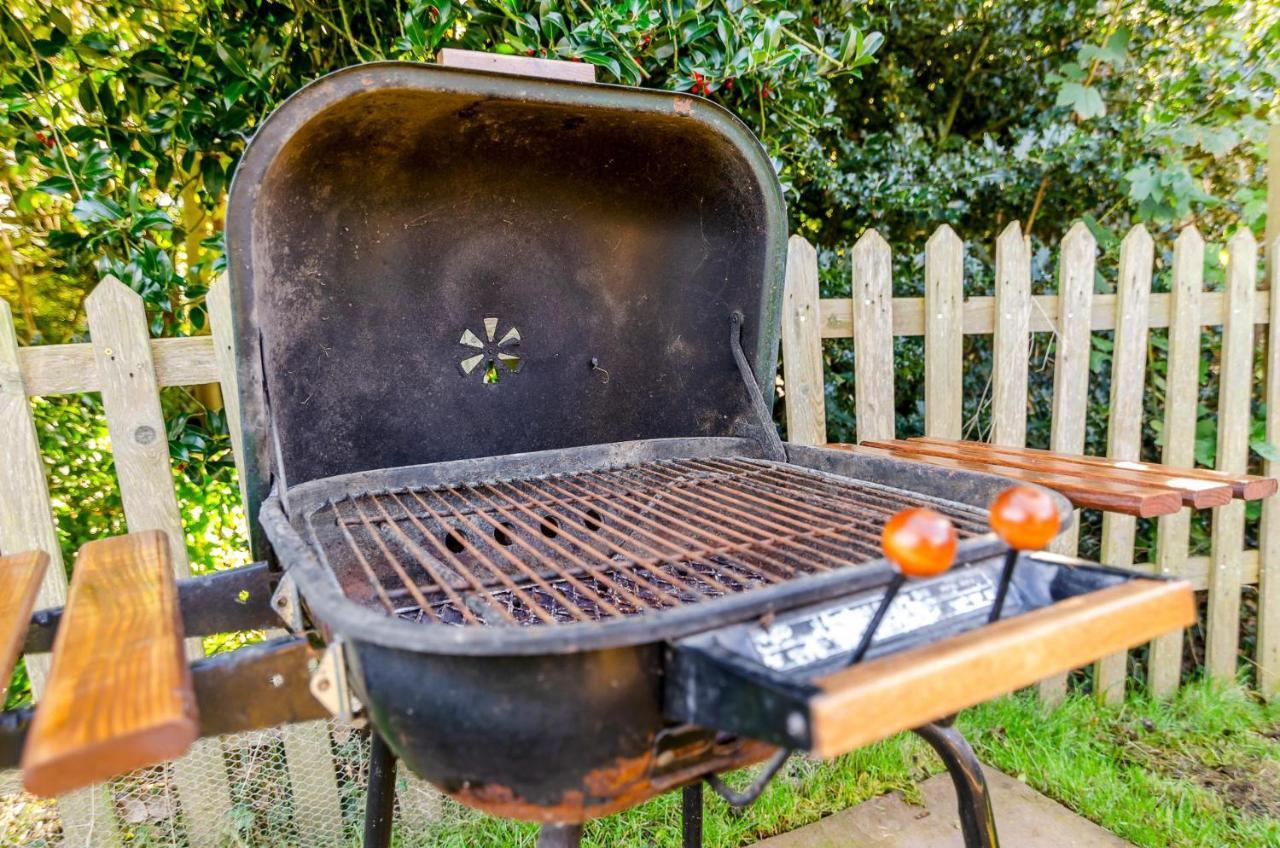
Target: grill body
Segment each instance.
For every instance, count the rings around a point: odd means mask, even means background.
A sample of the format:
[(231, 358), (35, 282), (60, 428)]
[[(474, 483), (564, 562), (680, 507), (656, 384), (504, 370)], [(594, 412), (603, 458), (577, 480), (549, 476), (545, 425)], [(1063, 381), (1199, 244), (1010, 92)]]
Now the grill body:
[[(460, 801), (497, 815), (546, 822), (574, 822), (615, 812), (707, 773), (743, 765), (768, 755), (769, 745), (675, 720), (664, 704), (669, 645), (681, 637), (884, 585), (892, 572), (858, 533), (797, 558), (820, 561), (815, 552), (845, 549), (846, 561), (784, 575), (782, 579), (732, 582), (730, 567), (718, 579), (739, 589), (703, 597), (665, 598), (665, 604), (582, 620), (569, 617), (512, 621), (495, 614), (489, 624), (388, 610), (354, 562), (346, 535), (367, 532), (355, 515), (358, 500), (376, 495), (386, 519), (377, 530), (382, 542), (412, 567), (411, 550), (397, 534), (431, 521), (421, 503), (434, 503), (478, 550), (497, 550), (497, 544), (480, 540), (474, 529), (489, 526), (473, 508), (457, 507), (466, 524), (429, 493), (509, 484), (512, 492), (553, 481), (562, 496), (584, 479), (632, 480), (611, 503), (593, 501), (602, 526), (640, 537), (644, 522), (635, 519), (634, 493), (652, 468), (746, 469), (799, 477), (815, 491), (871, 491), (877, 504), (887, 497), (949, 510), (967, 533), (960, 546), (961, 561), (987, 558), (999, 548), (990, 535), (977, 535), (983, 507), (1005, 483), (998, 478), (962, 472), (941, 477), (908, 463), (790, 445), (787, 464), (764, 463), (757, 443), (742, 439), (676, 439), (617, 444), (393, 469), (309, 482), (290, 490), (288, 518), (276, 498), (269, 499), (261, 517), (272, 544), (297, 580), (314, 618), (347, 644), (354, 684), (380, 733), (411, 768)], [(615, 579), (637, 590), (640, 579), (615, 551)], [(686, 526), (664, 537), (691, 540), (695, 501), (684, 500)], [(877, 525), (881, 517), (868, 505), (865, 517), (852, 509), (845, 516), (854, 531), (864, 518)], [(788, 542), (771, 537), (767, 549), (781, 567)], [(507, 562), (516, 585), (532, 588), (537, 582)], [(811, 493), (814, 525), (823, 527), (822, 500)], [(767, 484), (738, 484), (739, 495), (771, 491)], [(723, 501), (726, 520), (749, 502)], [(633, 567), (656, 583), (659, 564)], [(447, 548), (435, 548), (437, 567), (447, 568)], [(371, 543), (367, 563), (390, 577), (387, 565), (374, 561)], [(507, 587), (482, 568), (475, 567), (500, 592)], [(573, 534), (566, 522), (559, 527), (566, 548)], [(572, 515), (565, 506), (539, 515)], [(413, 504), (417, 516), (391, 510)], [(659, 544), (651, 537), (632, 552)], [(426, 572), (409, 572), (426, 583)], [(625, 530), (615, 522), (632, 517)], [(366, 516), (377, 509), (365, 500)]]

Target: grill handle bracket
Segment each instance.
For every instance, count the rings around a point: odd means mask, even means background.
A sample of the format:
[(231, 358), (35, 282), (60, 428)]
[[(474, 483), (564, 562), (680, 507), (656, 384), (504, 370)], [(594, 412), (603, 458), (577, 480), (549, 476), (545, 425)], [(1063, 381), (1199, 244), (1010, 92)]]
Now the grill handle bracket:
[(758, 420), (757, 424), (760, 431), (761, 445), (767, 458), (777, 461), (786, 461), (786, 452), (772, 419), (772, 413), (764, 399), (757, 377), (752, 371), (742, 346), (741, 337), (745, 317), (741, 311), (735, 310), (730, 314), (730, 346), (734, 359)]

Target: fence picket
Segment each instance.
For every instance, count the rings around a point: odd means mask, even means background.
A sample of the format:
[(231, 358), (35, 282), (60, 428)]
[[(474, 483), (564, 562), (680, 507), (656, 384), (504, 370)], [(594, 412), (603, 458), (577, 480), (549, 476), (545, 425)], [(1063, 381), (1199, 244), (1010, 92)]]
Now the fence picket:
[[(1203, 285), (1204, 241), (1193, 225), (1181, 231), (1174, 245), (1171, 294), (1171, 319), (1167, 343), (1163, 465), (1194, 467), (1195, 437), (1201, 333), (1199, 309)], [(1187, 575), (1191, 514), (1190, 508), (1183, 508), (1180, 512), (1158, 519), (1156, 565), (1159, 573), (1170, 576)], [(1184, 632), (1176, 631), (1151, 642), (1148, 681), (1152, 694), (1164, 698), (1177, 689), (1181, 673)]]
[[(1096, 255), (1096, 239), (1082, 222), (1076, 222), (1061, 241), (1058, 275), (1058, 312), (1055, 332), (1056, 348), (1051, 423), (1050, 450), (1080, 455), (1084, 451), (1091, 338), (1090, 322), (1086, 319), (1092, 312)], [(1039, 686), (1039, 696), (1044, 703), (1052, 705), (1061, 701), (1067, 693), (1067, 674), (1061, 674), (1042, 680)], [(1076, 556), (1079, 536), (1079, 510), (1076, 511), (1071, 527), (1051, 543), (1049, 550), (1067, 556)]]
[[(1154, 243), (1145, 228), (1139, 225), (1132, 228), (1121, 244), (1117, 285), (1117, 313), (1113, 344), (1107, 456), (1113, 460), (1138, 461), (1140, 457), (1149, 314), (1149, 300), (1154, 258)], [(1120, 567), (1133, 566), (1136, 518), (1104, 512), (1102, 526), (1101, 563)], [(1095, 665), (1094, 692), (1100, 701), (1118, 703), (1124, 696), (1127, 650), (1102, 658)]]
[[(38, 548), (51, 558), (36, 603), (38, 609), (64, 604), (67, 591), (65, 568), (57, 535), (35, 426), (21, 368), (19, 348), (9, 305), (0, 299), (0, 455), (5, 458), (0, 464), (0, 553), (14, 553)], [(109, 791), (101, 787), (90, 787), (60, 797), (57, 802), (66, 847), (93, 848), (110, 844), (115, 838)], [(38, 700), (44, 690), (50, 662), (49, 654), (25, 658), (34, 697)]]
[(1030, 311), (1030, 255), (1018, 223), (1014, 221), (1009, 224), (997, 239), (995, 282), (995, 322), (992, 346), (993, 352), (991, 430), (990, 443), (1008, 446), (1024, 446), (1026, 433)]
[(819, 298), (817, 255), (815, 249), (801, 236), (793, 235), (789, 240), (781, 327), (787, 431), (788, 442), (809, 445), (823, 445), (827, 442), (826, 431), (823, 365), (818, 306)]
[(852, 258), (852, 292), (854, 325), (855, 401), (857, 440), (890, 439), (895, 435), (891, 254), (889, 244), (873, 229), (868, 229), (854, 246)]
[[(1247, 467), (1254, 332), (1252, 306), (1257, 264), (1257, 243), (1248, 228), (1242, 228), (1229, 240), (1226, 290), (1229, 308), (1224, 322), (1219, 377), (1217, 468), (1233, 473), (1244, 473)], [(1208, 615), (1205, 665), (1207, 676), (1231, 681), (1235, 679), (1241, 593), (1241, 558), (1243, 553), (1245, 508), (1243, 501), (1234, 501), (1213, 511)]]
[[(190, 576), (188, 554), (173, 482), (166, 427), (163, 417), (144, 307), (140, 297), (113, 277), (107, 277), (87, 296), (85, 305), (104, 408), (126, 520), (131, 531), (158, 529), (168, 535), (176, 577)], [(174, 775), (190, 844), (195, 848), (219, 846), (230, 823), (226, 815), (233, 806), (221, 746), (217, 739), (199, 740), (188, 754), (174, 763)], [(187, 655), (193, 658), (203, 655), (199, 638), (187, 639)]]
[[(1263, 500), (1261, 525), (1259, 530), (1258, 627), (1256, 658), (1258, 669), (1257, 687), (1264, 697), (1271, 698), (1280, 693), (1280, 496)], [(1280, 298), (1271, 298), (1271, 321), (1268, 334), (1265, 386), (1266, 418), (1266, 440), (1273, 445), (1280, 445), (1280, 327)], [(1280, 261), (1276, 258), (1280, 251), (1280, 235), (1267, 247), (1269, 291), (1280, 291)], [(1277, 179), (1280, 180), (1280, 126), (1274, 126), (1271, 134), (1272, 148), (1277, 167)], [(1273, 476), (1280, 474), (1280, 463), (1269, 459), (1264, 465), (1264, 475)], [(1280, 200), (1276, 210), (1280, 214)]]
[(944, 224), (933, 233), (925, 246), (925, 435), (943, 438), (960, 438), (962, 429), (963, 393), (956, 388), (962, 385), (963, 371), (963, 271), (964, 245), (952, 228)]

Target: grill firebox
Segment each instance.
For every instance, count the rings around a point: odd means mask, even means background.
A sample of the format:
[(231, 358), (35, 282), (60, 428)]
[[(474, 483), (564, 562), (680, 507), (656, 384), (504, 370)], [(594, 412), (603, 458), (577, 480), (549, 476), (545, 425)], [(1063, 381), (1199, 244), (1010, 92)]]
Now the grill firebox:
[(426, 624), (531, 626), (595, 621), (662, 610), (780, 583), (796, 576), (832, 570), (880, 559), (879, 532), (887, 518), (905, 507), (927, 505), (951, 516), (963, 538), (986, 532), (985, 510), (776, 462), (736, 457), (656, 461), (619, 468), (507, 480), (354, 492), (325, 503), (310, 516), (313, 528), (329, 526), (321, 546), (348, 597), (401, 618)]

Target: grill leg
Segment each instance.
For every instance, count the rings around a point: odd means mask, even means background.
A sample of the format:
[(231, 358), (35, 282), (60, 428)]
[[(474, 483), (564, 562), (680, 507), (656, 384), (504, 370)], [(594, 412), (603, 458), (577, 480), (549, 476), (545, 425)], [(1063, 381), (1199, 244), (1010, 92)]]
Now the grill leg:
[(370, 729), (371, 743), (363, 841), (364, 848), (389, 848), (391, 840), (393, 806), (395, 795), (396, 757), (377, 731)]
[(998, 841), (988, 788), (979, 761), (964, 737), (949, 722), (930, 724), (917, 728), (914, 732), (930, 744), (943, 761), (952, 779), (956, 792), (959, 815), (966, 848), (998, 848)]
[(579, 848), (584, 827), (580, 824), (571, 824), (569, 825), (545, 825), (541, 827), (537, 843), (537, 848)]
[(682, 848), (703, 848), (703, 784), (700, 780), (692, 784), (685, 786), (682, 791)]

